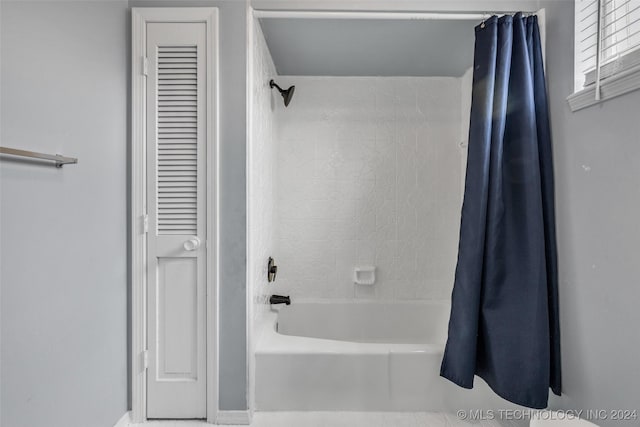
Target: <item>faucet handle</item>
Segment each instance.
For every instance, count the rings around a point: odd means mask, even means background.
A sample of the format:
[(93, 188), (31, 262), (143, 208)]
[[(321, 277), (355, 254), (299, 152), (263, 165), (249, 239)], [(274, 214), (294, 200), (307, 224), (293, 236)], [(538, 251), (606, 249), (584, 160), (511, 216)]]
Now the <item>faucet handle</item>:
[(278, 268), (275, 264), (273, 257), (269, 257), (268, 262), (267, 272), (267, 276), (268, 282), (272, 282), (275, 281), (277, 273)]

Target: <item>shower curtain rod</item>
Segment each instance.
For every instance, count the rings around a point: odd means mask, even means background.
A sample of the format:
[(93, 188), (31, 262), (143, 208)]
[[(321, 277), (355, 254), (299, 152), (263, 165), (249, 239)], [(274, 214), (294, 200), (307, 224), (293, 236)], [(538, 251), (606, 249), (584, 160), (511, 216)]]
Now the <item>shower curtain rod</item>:
[[(254, 16), (257, 18), (286, 18), (309, 19), (351, 19), (374, 20), (471, 20), (482, 21), (495, 14), (513, 14), (517, 12), (468, 13), (442, 12), (387, 12), (365, 11), (309, 11), (287, 10), (254, 10)], [(537, 12), (522, 12), (525, 14), (534, 14)]]

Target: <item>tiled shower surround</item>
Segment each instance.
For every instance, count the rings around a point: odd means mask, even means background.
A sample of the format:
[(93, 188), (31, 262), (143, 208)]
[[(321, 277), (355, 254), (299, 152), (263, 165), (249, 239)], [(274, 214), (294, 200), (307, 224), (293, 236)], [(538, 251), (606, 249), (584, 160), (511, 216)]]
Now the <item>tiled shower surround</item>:
[[(276, 155), (274, 167), (275, 243), (274, 256), (279, 266), (277, 281), (269, 285), (269, 293), (281, 293), (296, 298), (353, 299), (441, 299), (450, 297), (455, 269), (462, 197), (467, 130), (470, 86), (468, 74), (462, 78), (415, 77), (276, 77), (281, 86), (296, 85), (295, 95), (288, 108), (284, 108), (278, 94), (274, 91), (276, 106), (274, 136)], [(375, 265), (377, 278), (374, 286), (353, 285), (354, 266)]]
[(250, 295), (254, 299), (251, 305), (253, 336), (257, 338), (257, 320), (268, 307), (266, 304), (270, 290), (267, 279), (267, 259), (274, 254), (276, 240), (275, 229), (275, 178), (276, 148), (274, 138), (277, 121), (275, 116), (276, 102), (268, 81), (275, 76), (276, 71), (259, 24), (254, 20), (252, 51), (251, 111), (249, 159), (249, 192), (249, 272)]

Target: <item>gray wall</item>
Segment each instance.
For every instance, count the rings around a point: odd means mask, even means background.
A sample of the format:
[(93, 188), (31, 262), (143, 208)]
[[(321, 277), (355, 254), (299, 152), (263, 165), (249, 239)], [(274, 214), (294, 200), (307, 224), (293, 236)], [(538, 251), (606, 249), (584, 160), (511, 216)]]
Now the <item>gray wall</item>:
[(220, 115), (219, 166), (220, 182), (219, 207), (220, 211), (219, 286), (219, 403), (221, 410), (247, 410), (247, 355), (246, 246), (246, 143), (247, 137), (246, 116), (246, 6), (243, 1), (214, 1), (210, 5), (220, 7)]
[(246, 70), (246, 6), (243, 1), (211, 1), (207, 5), (220, 7), (220, 110), (219, 169), (220, 181), (219, 208), (220, 212), (219, 285), (219, 404), (222, 410), (247, 410), (247, 384), (246, 265)]
[[(559, 254), (562, 352), (565, 396), (554, 403), (560, 407), (580, 409), (640, 409), (640, 370), (637, 363), (640, 358), (640, 342), (638, 338), (640, 287), (640, 225), (640, 91), (634, 92), (572, 114), (565, 99), (573, 90), (573, 2), (569, 0), (542, 2), (547, 9), (548, 29), (547, 62), (556, 174), (556, 202)], [(596, 420), (602, 426), (616, 426), (622, 424), (611, 420)]]
[(2, 145), (19, 147), (45, 152), (77, 156), (80, 163), (59, 170), (53, 167), (4, 160), (0, 161), (1, 219), (1, 321), (2, 427), (112, 426), (127, 410), (127, 293), (126, 194), (128, 101), (127, 96), (127, 4), (123, 1), (93, 2), (3, 2), (1, 28)]
[(243, 1), (154, 2), (141, 0), (93, 2), (2, 2), (2, 93), (1, 144), (79, 157), (79, 164), (59, 169), (3, 160), (1, 166), (1, 327), (2, 427), (112, 426), (127, 409), (128, 386), (127, 311), (127, 207), (130, 23), (129, 6), (216, 6), (220, 8), (220, 234), (220, 359), (220, 409), (227, 410), (246, 409), (246, 206), (245, 202), (246, 100), (246, 6)]

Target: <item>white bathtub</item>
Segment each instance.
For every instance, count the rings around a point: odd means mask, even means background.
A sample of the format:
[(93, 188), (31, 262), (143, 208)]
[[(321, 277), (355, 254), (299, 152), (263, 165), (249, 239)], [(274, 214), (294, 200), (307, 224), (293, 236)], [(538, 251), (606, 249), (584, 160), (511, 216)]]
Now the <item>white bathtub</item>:
[(279, 307), (279, 312), (267, 313), (256, 348), (255, 383), (255, 402), (257, 410), (278, 410), (416, 411), (454, 411), (460, 409), (503, 409), (516, 407), (494, 394), (483, 381), (477, 378), (473, 390), (461, 389), (438, 375), (446, 337), (449, 309), (449, 304), (442, 302), (404, 302), (392, 303), (370, 302), (303, 302), (293, 301), (292, 305)]

